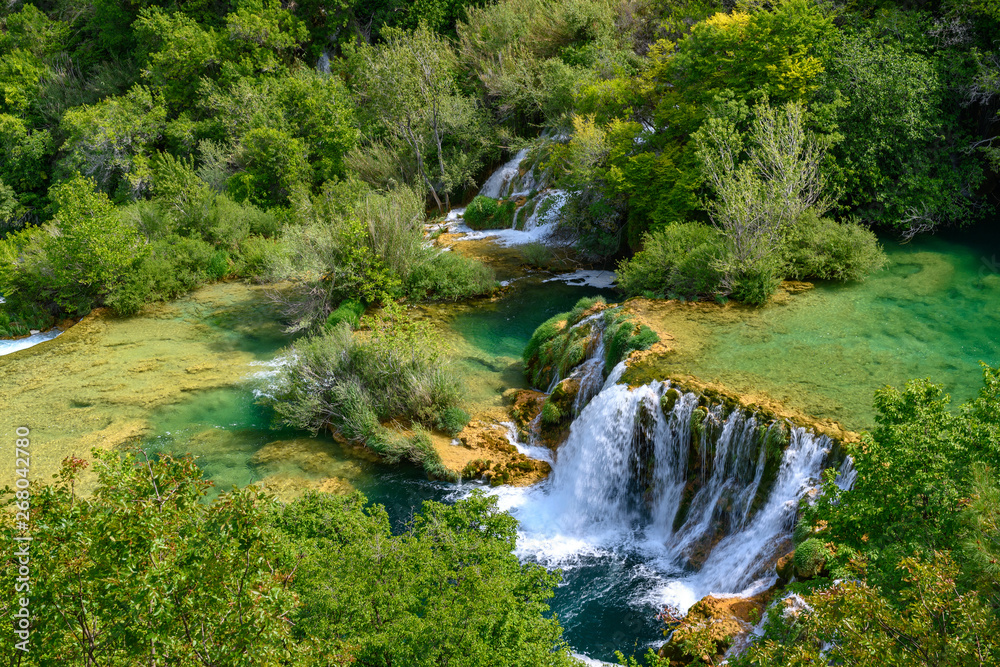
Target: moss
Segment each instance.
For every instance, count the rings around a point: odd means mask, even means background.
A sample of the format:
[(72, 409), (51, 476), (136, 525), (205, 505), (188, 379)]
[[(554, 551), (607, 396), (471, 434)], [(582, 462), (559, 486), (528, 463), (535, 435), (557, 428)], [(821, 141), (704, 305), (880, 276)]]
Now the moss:
[(674, 388), (669, 388), (661, 398), (660, 405), (664, 414), (668, 414), (672, 412), (676, 404), (680, 397), (680, 392)]
[(689, 424), (690, 430), (693, 436), (701, 436), (705, 430), (705, 425), (704, 423), (708, 416), (708, 410), (704, 407), (699, 407), (692, 411)]
[(832, 558), (833, 554), (824, 541), (817, 538), (810, 538), (799, 544), (795, 551), (794, 564), (796, 576), (802, 579), (814, 578), (822, 573), (828, 560)]
[(611, 368), (627, 357), (632, 351), (647, 349), (659, 340), (658, 335), (645, 325), (638, 325), (615, 309), (605, 311), (605, 332), (606, 368)]
[(543, 406), (541, 414), (543, 424), (552, 425), (556, 425), (562, 420), (563, 416), (562, 412), (552, 399), (547, 399)]

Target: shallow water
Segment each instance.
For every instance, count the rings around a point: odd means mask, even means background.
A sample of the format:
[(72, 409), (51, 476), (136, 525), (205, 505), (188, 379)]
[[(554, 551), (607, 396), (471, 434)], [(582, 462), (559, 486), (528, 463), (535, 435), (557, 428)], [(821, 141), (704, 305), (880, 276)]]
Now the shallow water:
[(672, 370), (694, 374), (703, 380), (720, 382), (739, 392), (765, 391), (789, 407), (820, 418), (832, 418), (853, 429), (870, 428), (874, 423), (872, 400), (875, 390), (886, 385), (899, 386), (913, 378), (927, 378), (944, 385), (956, 404), (973, 397), (981, 386), (981, 362), (1000, 366), (1000, 238), (986, 229), (970, 234), (922, 238), (906, 245), (886, 244), (889, 266), (864, 282), (852, 284), (821, 284), (782, 303), (723, 316), (711, 311), (690, 309), (673, 324), (680, 329), (687, 325), (694, 327), (689, 334), (702, 338), (690, 354), (678, 354), (668, 365)]

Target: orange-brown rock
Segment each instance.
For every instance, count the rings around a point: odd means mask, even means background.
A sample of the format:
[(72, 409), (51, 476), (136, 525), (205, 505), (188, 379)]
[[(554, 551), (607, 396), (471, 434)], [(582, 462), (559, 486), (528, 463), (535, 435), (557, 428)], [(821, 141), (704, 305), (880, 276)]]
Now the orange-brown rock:
[(551, 470), (548, 463), (531, 459), (518, 452), (516, 447), (507, 439), (507, 427), (497, 418), (484, 416), (473, 420), (462, 430), (454, 440), (444, 438), (432, 439), (444, 465), (466, 479), (482, 478), (495, 485), (506, 484), (517, 486), (527, 486), (533, 484), (547, 476)]
[[(750, 598), (719, 598), (709, 595), (691, 607), (687, 615), (673, 633), (669, 641), (662, 646), (659, 652), (660, 657), (668, 659), (672, 666), (706, 663), (718, 664), (727, 650), (740, 637), (747, 634), (761, 617), (771, 597), (771, 590)], [(697, 656), (687, 655), (681, 648), (682, 643), (693, 638), (704, 639), (706, 643), (711, 642), (713, 653)]]

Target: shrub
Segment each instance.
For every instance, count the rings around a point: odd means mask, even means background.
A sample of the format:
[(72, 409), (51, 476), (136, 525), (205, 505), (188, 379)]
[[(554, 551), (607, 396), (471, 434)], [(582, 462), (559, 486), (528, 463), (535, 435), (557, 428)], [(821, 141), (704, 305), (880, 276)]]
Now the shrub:
[(405, 290), (409, 297), (416, 300), (429, 299), (443, 301), (455, 301), (492, 292), (496, 287), (496, 280), (494, 271), (482, 263), (454, 252), (440, 252), (414, 268), (406, 281)]
[(780, 282), (780, 278), (776, 274), (775, 268), (769, 266), (750, 271), (743, 271), (735, 275), (731, 289), (731, 297), (744, 303), (755, 305), (761, 305), (767, 302), (770, 297), (776, 290)]
[(553, 258), (553, 253), (547, 246), (541, 243), (536, 242), (522, 246), (520, 250), (521, 256), (524, 262), (537, 267), (545, 267)]
[(313, 431), (328, 429), (352, 441), (366, 446), (390, 462), (406, 459), (439, 475), (440, 459), (425, 439), (404, 439), (380, 424), (390, 420), (401, 420), (419, 426), (433, 427), (444, 421), (454, 420), (454, 414), (447, 411), (458, 407), (460, 388), (456, 379), (441, 366), (432, 346), (427, 343), (433, 338), (423, 325), (390, 316), (364, 320), (370, 330), (364, 339), (355, 335), (344, 321), (334, 328), (296, 343), (285, 353), (290, 362), (283, 370), (277, 390), (261, 399), (273, 407), (277, 421), (282, 425)]
[(558, 406), (550, 400), (546, 400), (541, 411), (541, 418), (543, 423), (547, 425), (555, 425), (559, 423), (563, 416)]
[(692, 298), (712, 296), (722, 291), (723, 274), (718, 265), (724, 254), (723, 238), (716, 228), (698, 223), (682, 223), (665, 227), (645, 236), (643, 249), (630, 258), (621, 262), (618, 267), (618, 286), (629, 295), (640, 295), (647, 291), (662, 296)]
[(357, 328), (360, 322), (361, 317), (364, 313), (365, 309), (365, 305), (360, 301), (353, 299), (348, 299), (340, 303), (337, 309), (330, 314), (326, 321), (326, 327), (329, 329), (337, 328), (341, 323), (346, 323), (352, 328)]
[(828, 559), (833, 555), (823, 540), (816, 538), (809, 538), (796, 547), (794, 558), (795, 573), (802, 578), (812, 578), (818, 575), (823, 569)]
[(450, 407), (442, 411), (436, 424), (438, 429), (453, 436), (457, 435), (468, 423), (470, 419), (469, 413), (458, 407)]
[(782, 255), (787, 277), (798, 279), (820, 279), (846, 281), (860, 280), (881, 268), (886, 263), (886, 257), (872, 231), (854, 222), (839, 222), (826, 218), (820, 218), (810, 209), (786, 232)]
[(243, 278), (249, 278), (261, 280), (265, 280), (271, 277), (276, 259), (281, 250), (280, 243), (274, 240), (255, 235), (250, 235), (240, 244), (239, 252), (234, 259), (235, 266), (233, 272)]
[(230, 261), (229, 254), (224, 250), (219, 250), (212, 254), (206, 269), (206, 273), (208, 277), (218, 280), (223, 278), (229, 274), (230, 268)]
[(491, 222), (499, 207), (497, 200), (480, 195), (477, 195), (467, 207), (463, 216), (465, 222), (470, 228), (478, 230), (491, 228)]

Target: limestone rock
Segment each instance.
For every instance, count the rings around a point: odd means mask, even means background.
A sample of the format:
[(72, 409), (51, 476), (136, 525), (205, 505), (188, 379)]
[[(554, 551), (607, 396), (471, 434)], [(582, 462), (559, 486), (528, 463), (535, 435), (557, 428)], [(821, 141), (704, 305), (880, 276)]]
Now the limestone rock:
[[(771, 590), (750, 598), (718, 598), (708, 595), (690, 608), (687, 615), (673, 633), (669, 641), (660, 648), (659, 656), (669, 660), (672, 666), (677, 665), (699, 664), (699, 660), (717, 665), (727, 650), (737, 638), (750, 632), (754, 624), (760, 619), (771, 596)], [(681, 648), (681, 644), (696, 635), (712, 642), (715, 652), (711, 655), (693, 657), (685, 654)]]

